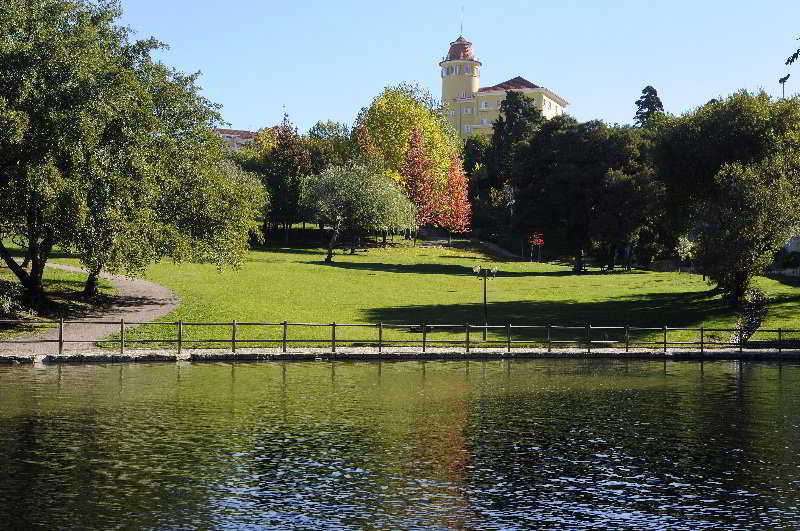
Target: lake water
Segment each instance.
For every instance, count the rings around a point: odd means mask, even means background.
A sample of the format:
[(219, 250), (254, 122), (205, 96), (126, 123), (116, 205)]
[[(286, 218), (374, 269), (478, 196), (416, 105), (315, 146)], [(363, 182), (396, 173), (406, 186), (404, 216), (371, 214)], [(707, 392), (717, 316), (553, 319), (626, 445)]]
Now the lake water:
[(638, 528), (769, 527), (800, 527), (800, 368), (797, 364), (712, 363), (580, 360), (536, 361), (357, 363), (202, 363), (0, 367), (0, 527), (25, 528), (409, 528), (634, 527)]

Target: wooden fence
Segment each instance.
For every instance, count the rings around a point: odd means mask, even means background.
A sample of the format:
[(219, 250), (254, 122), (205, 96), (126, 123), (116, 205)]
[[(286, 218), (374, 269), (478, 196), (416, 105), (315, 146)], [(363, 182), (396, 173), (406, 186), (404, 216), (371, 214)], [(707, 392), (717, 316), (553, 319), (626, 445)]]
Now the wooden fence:
[[(589, 353), (595, 348), (619, 348), (627, 352), (632, 348), (643, 347), (666, 352), (669, 347), (698, 350), (702, 353), (708, 348), (731, 347), (740, 350), (758, 348), (776, 349), (779, 353), (786, 349), (800, 348), (800, 339), (788, 337), (800, 331), (792, 329), (759, 329), (752, 335), (771, 335), (769, 340), (718, 341), (706, 334), (720, 332), (741, 335), (741, 329), (673, 327), (593, 326), (589, 324), (578, 326), (545, 325), (401, 324), (376, 323), (372, 324), (331, 323), (249, 322), (159, 322), (113, 321), (61, 320), (0, 320), (0, 325), (33, 326), (57, 326), (57, 339), (0, 339), (0, 344), (55, 343), (61, 355), (67, 343), (84, 343), (117, 345), (122, 355), (130, 345), (159, 344), (175, 345), (179, 354), (184, 348), (193, 345), (218, 345), (236, 352), (237, 347), (254, 346), (278, 346), (285, 353), (290, 345), (320, 345), (336, 352), (337, 346), (353, 345), (374, 347), (380, 354), (386, 346), (399, 345), (421, 347), (422, 352), (435, 345), (462, 346), (468, 354), (472, 348), (499, 347), (509, 352), (519, 346), (545, 348), (550, 352), (555, 348), (569, 346), (584, 348)], [(64, 331), (70, 324), (90, 324), (111, 326), (118, 337), (104, 340), (65, 339)], [(174, 334), (156, 339), (126, 339), (127, 327), (149, 326), (174, 327)], [(184, 337), (186, 327), (221, 327), (230, 329), (225, 338), (189, 339)], [(244, 327), (278, 328), (280, 339), (251, 339), (237, 338), (237, 332)], [(327, 328), (331, 331), (325, 340), (298, 337), (289, 330), (303, 327)], [(349, 339), (340, 335), (348, 328), (375, 329), (372, 339)], [(386, 339), (384, 331), (401, 329), (421, 335), (420, 339)], [(677, 331), (688, 331), (697, 333), (697, 341), (675, 341), (669, 339), (668, 334)], [(431, 339), (428, 335), (438, 331), (463, 333), (463, 339)], [(658, 335), (659, 341), (645, 341), (634, 336), (643, 334)], [(540, 337), (519, 339), (520, 333), (538, 332)], [(493, 332), (501, 338), (487, 339), (487, 332)], [(609, 333), (618, 335), (619, 339), (608, 339)], [(481, 333), (481, 337), (475, 337), (474, 331)]]

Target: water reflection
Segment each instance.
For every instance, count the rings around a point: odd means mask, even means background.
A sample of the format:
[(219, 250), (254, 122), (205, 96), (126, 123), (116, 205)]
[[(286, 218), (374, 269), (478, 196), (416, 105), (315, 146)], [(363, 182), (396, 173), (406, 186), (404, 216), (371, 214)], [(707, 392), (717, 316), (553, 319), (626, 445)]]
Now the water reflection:
[(800, 427), (800, 366), (746, 363), (677, 363), (587, 360), (473, 361), (474, 362), (162, 364), (0, 368), (0, 511), (10, 527), (84, 528), (127, 527), (369, 527), (482, 528), (603, 524), (630, 527), (797, 527), (800, 474), (797, 461)]

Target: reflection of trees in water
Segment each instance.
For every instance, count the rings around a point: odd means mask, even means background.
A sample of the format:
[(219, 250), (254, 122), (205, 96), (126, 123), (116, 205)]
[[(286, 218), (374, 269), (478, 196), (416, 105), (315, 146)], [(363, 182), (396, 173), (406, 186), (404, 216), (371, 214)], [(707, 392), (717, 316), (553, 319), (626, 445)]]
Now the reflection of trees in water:
[(346, 524), (381, 526), (397, 521), (410, 525), (472, 526), (496, 514), (509, 524), (525, 525), (530, 515), (587, 518), (595, 506), (661, 519), (691, 515), (725, 523), (725, 511), (754, 516), (768, 507), (788, 507), (798, 501), (791, 485), (797, 481), (799, 367), (719, 363), (706, 364), (587, 360), (474, 362), (162, 364), (0, 370), (0, 490), (1, 509), (11, 507), (18, 518), (29, 515), (50, 526), (126, 521), (139, 526), (191, 525), (195, 522), (236, 523), (245, 515), (273, 515), (277, 522), (314, 523), (313, 517)]

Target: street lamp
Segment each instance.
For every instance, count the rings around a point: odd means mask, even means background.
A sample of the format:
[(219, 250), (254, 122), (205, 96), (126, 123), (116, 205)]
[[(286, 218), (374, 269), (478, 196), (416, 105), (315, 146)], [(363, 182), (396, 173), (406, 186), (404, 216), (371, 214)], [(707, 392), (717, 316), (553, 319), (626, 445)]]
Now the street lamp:
[(486, 341), (487, 337), (488, 318), (487, 295), (487, 279), (496, 277), (497, 268), (486, 269), (477, 265), (473, 267), (473, 271), (478, 277), (483, 279), (483, 294), (484, 316), (483, 341)]

